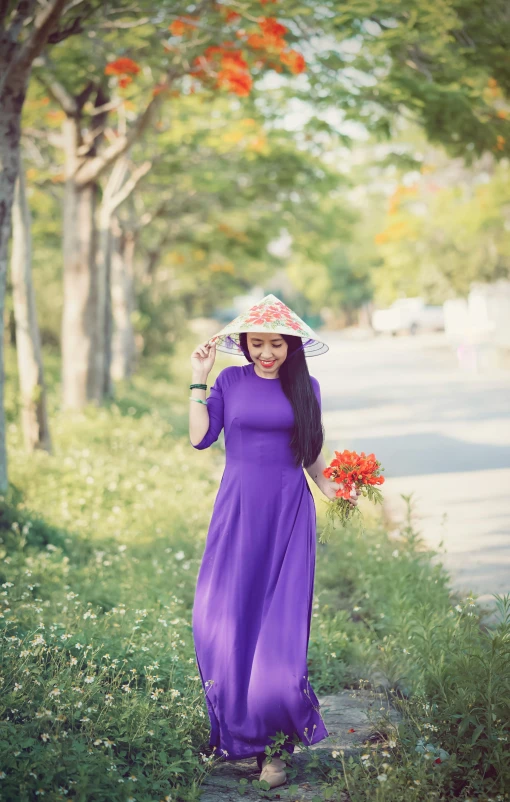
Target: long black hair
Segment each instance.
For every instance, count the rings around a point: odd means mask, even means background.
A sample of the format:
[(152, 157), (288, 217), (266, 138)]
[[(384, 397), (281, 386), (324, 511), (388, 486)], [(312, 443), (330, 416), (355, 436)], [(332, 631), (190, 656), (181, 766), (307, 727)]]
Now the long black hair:
[[(309, 372), (302, 345), (301, 337), (292, 335), (281, 334), (288, 346), (287, 356), (279, 369), (279, 375), (282, 389), (292, 405), (294, 413), (294, 425), (290, 445), (294, 454), (296, 466), (301, 465), (307, 467), (313, 463), (321, 453), (324, 442), (324, 430), (320, 407), (312, 385)], [(249, 352), (246, 332), (239, 332), (240, 346), (244, 355), (249, 362), (253, 362)]]

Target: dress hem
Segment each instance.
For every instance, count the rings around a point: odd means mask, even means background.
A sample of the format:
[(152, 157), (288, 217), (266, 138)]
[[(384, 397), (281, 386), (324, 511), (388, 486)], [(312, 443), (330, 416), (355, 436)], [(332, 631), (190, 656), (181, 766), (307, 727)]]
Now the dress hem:
[[(218, 753), (218, 748), (211, 754), (221, 757), (226, 762), (257, 758), (257, 756), (265, 752), (264, 748), (255, 750), (253, 753), (234, 756), (228, 753), (228, 757)], [(292, 750), (282, 745), (281, 749), (287, 751), (292, 755), (296, 746), (312, 746), (330, 737), (330, 734), (324, 726), (325, 734), (313, 739), (308, 744), (301, 740), (299, 744), (291, 744)], [(208, 747), (212, 749), (212, 745), (210, 743)]]

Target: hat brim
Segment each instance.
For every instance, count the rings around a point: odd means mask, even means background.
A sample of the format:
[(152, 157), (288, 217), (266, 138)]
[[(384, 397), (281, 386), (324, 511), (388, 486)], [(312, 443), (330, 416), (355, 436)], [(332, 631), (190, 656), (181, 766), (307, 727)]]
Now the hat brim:
[[(240, 356), (245, 356), (240, 346), (240, 339), (239, 334), (243, 331), (242, 327), (239, 332), (220, 335), (214, 335), (208, 342), (215, 340), (217, 350), (233, 355)], [(307, 337), (300, 337), (305, 356), (315, 356), (326, 353), (329, 349), (328, 345), (322, 341)], [(277, 333), (289, 334), (288, 328), (282, 328), (279, 332), (277, 327), (272, 330)], [(247, 332), (254, 332), (251, 326), (249, 329), (243, 329)], [(295, 337), (300, 335), (291, 335)]]

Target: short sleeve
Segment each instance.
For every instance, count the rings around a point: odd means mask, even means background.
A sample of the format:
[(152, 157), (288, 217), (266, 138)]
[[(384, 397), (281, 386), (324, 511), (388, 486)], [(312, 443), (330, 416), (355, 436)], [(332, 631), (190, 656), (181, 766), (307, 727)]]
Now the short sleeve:
[(211, 387), (208, 397), (206, 398), (209, 417), (209, 428), (203, 438), (197, 445), (190, 442), (193, 447), (199, 450), (207, 448), (216, 442), (224, 425), (224, 370), (217, 377), (214, 383)]

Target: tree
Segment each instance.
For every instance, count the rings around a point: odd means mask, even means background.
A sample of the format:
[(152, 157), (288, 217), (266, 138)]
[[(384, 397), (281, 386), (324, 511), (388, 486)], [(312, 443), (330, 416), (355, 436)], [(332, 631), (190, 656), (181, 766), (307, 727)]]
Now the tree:
[(14, 311), (16, 328), (16, 344), (21, 395), (21, 417), (25, 444), (28, 450), (41, 449), (51, 452), (51, 441), (48, 423), (42, 354), (32, 277), (32, 250), (31, 217), (27, 199), (23, 166), (19, 166), (13, 209), (13, 240), (11, 266)]
[[(272, 17), (260, 16), (261, 2), (246, 3), (242, 14), (210, 1), (196, 4), (190, 15), (187, 3), (160, 3), (156, 13), (151, 2), (142, 2), (116, 29), (116, 48), (124, 53), (111, 59), (111, 21), (106, 17), (89, 34), (95, 41), (92, 56), (87, 41), (71, 51), (62, 48), (58, 59), (51, 61), (46, 56), (36, 75), (63, 112), (62, 137), (65, 171), (64, 227), (64, 311), (62, 325), (62, 361), (64, 405), (79, 408), (91, 400), (100, 402), (105, 392), (104, 366), (107, 362), (109, 322), (105, 327), (104, 310), (108, 311), (108, 261), (102, 247), (106, 242), (97, 229), (105, 227), (103, 212), (99, 210), (105, 177), (119, 159), (138, 142), (147, 131), (165, 100), (182, 92), (204, 91), (210, 95), (222, 91), (242, 97), (249, 95), (255, 77), (267, 69), (285, 70), (296, 75), (305, 69), (304, 58), (285, 41), (287, 27)], [(136, 110), (134, 115), (125, 113), (126, 97)], [(251, 19), (250, 30), (240, 27)]]
[(476, 163), (468, 169), (460, 159), (448, 162), (441, 151), (433, 151), (430, 147), (426, 150), (424, 164), (411, 185), (400, 182), (388, 200), (386, 219), (374, 239), (383, 262), (373, 277), (378, 302), (385, 304), (402, 295), (423, 295), (430, 303), (441, 303), (446, 297), (467, 296), (473, 281), (492, 282), (510, 278), (510, 171), (507, 164), (494, 162), (486, 156), (483, 165)]
[[(8, 246), (11, 230), (11, 213), (19, 165), (20, 121), (33, 63), (48, 43), (54, 44), (76, 33), (80, 28), (82, 20), (81, 12), (90, 4), (80, 2), (68, 3), (64, 0), (50, 0), (41, 7), (33, 0), (17, 3), (3, 2), (0, 7), (0, 254), (0, 317), (3, 321), (8, 253)], [(4, 388), (4, 369), (3, 338), (0, 338), (0, 491), (4, 492), (8, 486), (7, 457), (5, 445)]]
[[(460, 156), (468, 161), (488, 151), (498, 159), (510, 155), (510, 141), (508, 134), (510, 79), (507, 51), (510, 34), (510, 18), (506, 2), (491, 0), (481, 3), (471, 0), (462, 0), (433, 4), (426, 0), (395, 0), (381, 4), (362, 0), (357, 3), (335, 4), (330, 20), (332, 46), (322, 54), (323, 68), (315, 73), (314, 103), (318, 108), (331, 106), (332, 98), (340, 107), (346, 120), (359, 121), (374, 134), (389, 138), (394, 132), (396, 123), (403, 117), (421, 125), (429, 141), (443, 145), (451, 156)], [(308, 88), (304, 87), (303, 98), (307, 97)]]

